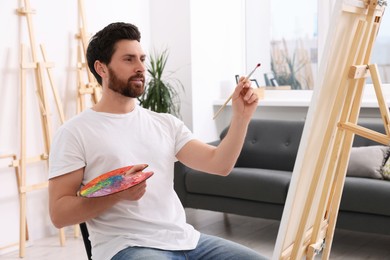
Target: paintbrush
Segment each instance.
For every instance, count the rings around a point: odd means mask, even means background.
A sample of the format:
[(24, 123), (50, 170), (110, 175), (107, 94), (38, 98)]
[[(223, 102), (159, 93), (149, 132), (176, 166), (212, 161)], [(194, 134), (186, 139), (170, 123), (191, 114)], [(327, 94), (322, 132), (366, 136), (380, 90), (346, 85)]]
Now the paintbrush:
[[(233, 92), (221, 107), (216, 113), (213, 118), (214, 120), (226, 106), (228, 102), (232, 99), (234, 92)], [(261, 66), (261, 65), (259, 62), (254, 69), (246, 76), (246, 79), (249, 79), (256, 70), (257, 68)]]

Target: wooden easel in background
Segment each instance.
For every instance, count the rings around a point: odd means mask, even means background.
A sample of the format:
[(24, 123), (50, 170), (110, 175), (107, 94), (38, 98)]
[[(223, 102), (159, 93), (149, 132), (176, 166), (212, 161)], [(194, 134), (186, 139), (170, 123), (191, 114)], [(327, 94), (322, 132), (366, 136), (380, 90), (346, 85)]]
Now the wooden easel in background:
[[(306, 256), (306, 259), (314, 259), (315, 255), (322, 253), (322, 259), (329, 259), (349, 158), (353, 140), (355, 134), (378, 142), (386, 145), (390, 145), (390, 120), (389, 111), (383, 96), (381, 83), (377, 66), (373, 64), (369, 64), (372, 50), (375, 40), (386, 5), (386, 1), (376, 0), (350, 0), (336, 2), (335, 14), (340, 14), (339, 19), (332, 19), (334, 34), (329, 36), (327, 47), (331, 51), (328, 60), (324, 63), (323, 80), (314, 92), (300, 146), (274, 251), (273, 259), (289, 259), (298, 260)], [(386, 134), (382, 134), (358, 125), (358, 120), (364, 87), (368, 76), (371, 76)]]
[[(28, 192), (45, 188), (47, 187), (48, 183), (47, 181), (40, 183), (31, 185), (27, 185), (26, 181), (27, 169), (26, 171), (27, 164), (44, 161), (48, 164), (48, 159), (52, 134), (51, 129), (51, 122), (49, 114), (51, 111), (48, 100), (48, 95), (44, 78), (44, 71), (46, 70), (51, 86), (51, 88), (55, 101), (61, 125), (65, 121), (62, 104), (55, 86), (51, 72), (51, 68), (53, 68), (53, 63), (48, 62), (44, 46), (40, 45), (43, 61), (38, 60), (33, 26), (32, 21), (32, 16), (35, 12), (31, 9), (29, 0), (24, 0), (24, 7), (17, 9), (18, 15), (25, 16), (27, 21), (32, 59), (30, 63), (27, 58), (26, 46), (22, 44), (21, 51), (21, 87), (20, 110), (21, 115), (20, 144), (20, 155), (19, 159), (14, 158), (10, 166), (15, 168), (19, 176), (18, 178), (20, 199), (20, 229), (19, 256), (23, 258), (25, 254), (26, 232), (26, 196)], [(26, 105), (27, 101), (26, 80), (26, 75), (27, 71), (33, 69), (36, 85), (36, 96), (39, 104), (43, 138), (44, 144), (44, 150), (42, 154), (34, 157), (27, 157), (26, 122), (27, 116)], [(60, 239), (61, 245), (65, 245), (65, 236), (62, 228), (60, 231)]]
[[(19, 195), (19, 197), (21, 193), (20, 186), (21, 188), (20, 182), (20, 178), (19, 167), (14, 167), (16, 180), (17, 187)], [(15, 154), (2, 154), (4, 155), (0, 155), (0, 159), (11, 159), (12, 162), (17, 160), (17, 155)], [(1, 247), (0, 250), (11, 247), (19, 245), (19, 243), (17, 242), (15, 243), (14, 243)], [(26, 233), (25, 240), (29, 241), (28, 240), (28, 227), (27, 222), (26, 220), (25, 231), (25, 235)]]
[(100, 100), (101, 96), (102, 88), (97, 81), (89, 69), (86, 60), (85, 60), (89, 37), (87, 35), (84, 2), (83, 0), (78, 0), (79, 16), (79, 21), (80, 25), (79, 32), (76, 36), (78, 40), (78, 44), (77, 59), (78, 60), (77, 67), (77, 84), (78, 88), (77, 105), (77, 113), (81, 112), (86, 108), (86, 104), (85, 95), (90, 95), (91, 100), (92, 104), (96, 104)]

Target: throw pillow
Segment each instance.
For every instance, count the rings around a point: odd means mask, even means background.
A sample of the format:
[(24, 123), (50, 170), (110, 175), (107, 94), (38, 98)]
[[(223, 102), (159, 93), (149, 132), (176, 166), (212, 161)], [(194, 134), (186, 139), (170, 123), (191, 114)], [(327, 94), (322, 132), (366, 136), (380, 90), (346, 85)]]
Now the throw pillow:
[(390, 180), (390, 151), (389, 149), (385, 163), (382, 168), (382, 171), (381, 172), (384, 179), (389, 180)]
[(377, 146), (372, 146), (352, 147), (351, 151), (350, 158), (347, 170), (347, 176), (363, 177), (368, 178), (383, 179), (382, 172), (382, 167), (384, 163), (385, 156), (387, 155), (388, 147), (380, 145), (375, 145)]

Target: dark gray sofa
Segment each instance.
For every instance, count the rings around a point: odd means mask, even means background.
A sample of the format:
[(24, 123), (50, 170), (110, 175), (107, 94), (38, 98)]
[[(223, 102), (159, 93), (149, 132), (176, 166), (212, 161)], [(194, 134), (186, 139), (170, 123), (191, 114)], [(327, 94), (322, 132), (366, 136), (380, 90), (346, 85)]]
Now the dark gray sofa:
[[(188, 168), (179, 162), (175, 163), (175, 189), (184, 207), (209, 210), (255, 217), (280, 220), (281, 218), (300, 141), (304, 125), (304, 120), (298, 121), (254, 119), (250, 123), (242, 151), (232, 172), (226, 177), (217, 176), (204, 173)], [(336, 228), (390, 235), (390, 181), (370, 178), (352, 177), (347, 176), (345, 184)], [(369, 120), (360, 121), (359, 124), (380, 132), (384, 132), (383, 124), (380, 119)], [(379, 144), (356, 135), (353, 146), (379, 145)], [(220, 134), (222, 139), (226, 133), (227, 128)], [(220, 141), (216, 141), (211, 144), (217, 145)]]

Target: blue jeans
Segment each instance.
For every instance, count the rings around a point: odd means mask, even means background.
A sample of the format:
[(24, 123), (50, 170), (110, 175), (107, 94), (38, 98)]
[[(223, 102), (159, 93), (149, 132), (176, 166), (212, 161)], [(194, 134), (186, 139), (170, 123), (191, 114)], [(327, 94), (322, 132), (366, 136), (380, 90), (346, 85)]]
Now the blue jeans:
[(131, 260), (135, 259), (156, 260), (228, 260), (226, 259), (235, 260), (263, 260), (267, 259), (253, 250), (236, 243), (217, 237), (204, 234), (201, 234), (197, 247), (192, 250), (171, 251), (142, 247), (129, 247), (118, 252), (111, 260)]

